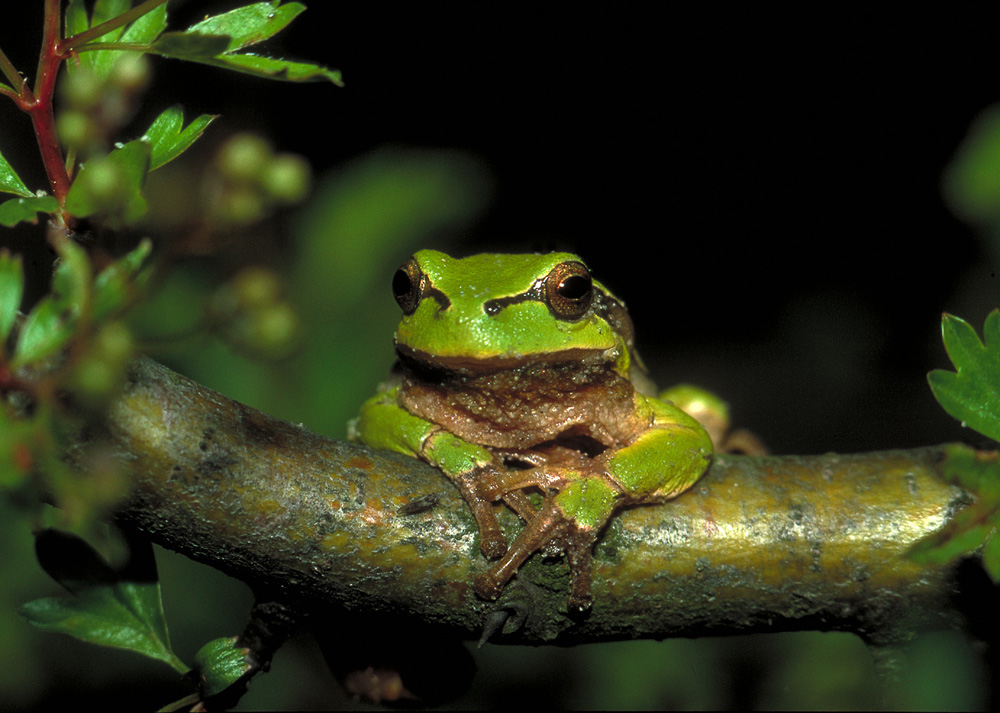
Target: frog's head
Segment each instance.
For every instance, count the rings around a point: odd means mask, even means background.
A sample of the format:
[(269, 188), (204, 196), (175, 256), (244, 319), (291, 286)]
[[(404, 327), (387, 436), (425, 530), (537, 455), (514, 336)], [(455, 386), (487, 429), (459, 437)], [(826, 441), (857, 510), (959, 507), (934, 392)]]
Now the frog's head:
[(393, 293), (404, 313), (394, 338), (399, 354), (441, 368), (456, 370), (501, 369), (532, 363), (581, 361), (613, 363), (620, 374), (628, 375), (633, 356), (632, 324), (622, 303), (593, 278), (580, 257), (569, 253), (531, 254), (481, 254), (458, 260), (438, 251), (422, 250), (404, 263), (393, 277)]

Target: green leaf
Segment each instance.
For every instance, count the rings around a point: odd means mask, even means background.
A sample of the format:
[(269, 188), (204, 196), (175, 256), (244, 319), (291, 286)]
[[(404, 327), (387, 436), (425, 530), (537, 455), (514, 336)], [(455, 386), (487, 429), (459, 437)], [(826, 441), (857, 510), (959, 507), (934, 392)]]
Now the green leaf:
[(948, 527), (917, 542), (910, 551), (910, 555), (915, 561), (931, 564), (946, 564), (977, 549), (995, 529), (995, 525), (985, 520), (981, 509), (969, 507), (957, 514)]
[(58, 200), (51, 196), (37, 196), (16, 198), (0, 203), (0, 225), (7, 227), (12, 227), (18, 223), (22, 222), (37, 223), (37, 213), (41, 212), (48, 213), (55, 213), (59, 208)]
[(156, 7), (127, 26), (121, 38), (122, 42), (133, 43), (151, 43), (167, 28), (167, 18), (166, 3)]
[(90, 21), (83, 0), (69, 0), (65, 11), (64, 28), (64, 37), (70, 37), (85, 31), (90, 28)]
[(15, 321), (18, 310), (20, 306), (23, 294), (24, 279), (21, 256), (12, 254), (4, 247), (0, 252), (0, 354), (3, 350), (3, 345), (9, 335)]
[(984, 328), (985, 343), (980, 341), (974, 329), (965, 321), (951, 315), (943, 315), (942, 332), (945, 348), (957, 371), (934, 370), (927, 376), (933, 394), (945, 411), (966, 425), (995, 440), (1000, 440), (1000, 310), (995, 310), (988, 315)]
[(295, 82), (305, 82), (326, 80), (343, 87), (342, 75), (339, 70), (331, 70), (318, 64), (278, 59), (246, 53), (240, 54), (226, 54), (203, 63), (265, 78)]
[[(88, 17), (82, 2), (71, 2), (66, 11), (66, 37), (80, 33), (114, 18), (131, 8), (131, 0), (97, 0), (91, 17)], [(99, 79), (107, 77), (119, 57), (120, 52), (102, 51), (78, 52), (79, 67), (92, 71)], [(125, 27), (120, 27), (90, 41), (104, 43), (117, 42), (125, 32)], [(68, 71), (76, 71), (76, 63), (72, 62), (68, 64)]]
[(953, 159), (945, 169), (942, 182), (943, 194), (949, 206), (956, 215), (969, 222), (984, 224), (996, 223), (1000, 218), (1000, 106), (995, 105), (984, 110), (974, 121), (955, 153)]
[(985, 503), (1000, 505), (1000, 453), (993, 451), (979, 451), (962, 444), (948, 444), (943, 447), (946, 456), (941, 468), (945, 480), (977, 494)]
[(102, 270), (94, 282), (93, 307), (93, 319), (97, 321), (117, 312), (129, 304), (138, 289), (144, 285), (149, 275), (148, 271), (139, 273), (152, 249), (152, 243), (145, 238), (137, 247)]
[(3, 156), (0, 153), (0, 192), (6, 192), (25, 197), (32, 197), (35, 195), (26, 186)]
[(37, 303), (26, 319), (20, 332), (12, 363), (16, 367), (41, 360), (53, 354), (63, 347), (73, 337), (77, 312), (51, 296), (46, 296)]
[(152, 45), (149, 51), (165, 56), (197, 62), (266, 78), (298, 82), (327, 80), (342, 87), (341, 73), (313, 63), (292, 61), (235, 52), (270, 38), (285, 27), (306, 8), (299, 3), (280, 4), (279, 0), (258, 3), (205, 19), (182, 32), (164, 33)]
[(36, 548), (44, 568), (76, 591), (78, 596), (40, 599), (22, 605), (18, 611), (27, 621), (44, 630), (67, 634), (84, 641), (132, 651), (166, 663), (184, 674), (188, 669), (171, 650), (151, 549), (135, 548), (125, 572), (115, 572), (85, 541), (63, 532), (54, 538), (49, 530), (41, 534), (50, 541)]
[(83, 303), (87, 299), (91, 276), (90, 263), (85, 251), (72, 240), (65, 239), (57, 247), (61, 259), (53, 275), (52, 291), (38, 302), (29, 314), (20, 330), (12, 361), (14, 368), (46, 358), (63, 348), (74, 336)]
[[(134, 50), (118, 50), (108, 49), (85, 51), (88, 45), (96, 43), (148, 44), (153, 41), (165, 30), (167, 22), (166, 3), (155, 7), (129, 24), (116, 28), (77, 47), (80, 66), (93, 72), (97, 78), (109, 77), (117, 62), (127, 53), (134, 53)], [(100, 0), (96, 3), (92, 17), (87, 16), (86, 9), (82, 2), (71, 0), (66, 10), (65, 33), (67, 38), (77, 35), (100, 24), (114, 19), (131, 9), (131, 0)], [(69, 71), (77, 71), (75, 64), (70, 63)]]
[(987, 539), (983, 551), (982, 556), (983, 566), (987, 573), (994, 582), (1000, 581), (1000, 539), (994, 530)]
[(150, 172), (174, 159), (190, 147), (218, 116), (204, 114), (198, 117), (182, 130), (183, 124), (183, 111), (180, 105), (174, 105), (163, 112), (156, 118), (142, 138), (151, 145)]
[(195, 656), (194, 669), (200, 677), (199, 693), (205, 698), (216, 695), (235, 683), (253, 668), (247, 660), (248, 648), (235, 646), (238, 637), (228, 637), (213, 640), (204, 645)]
[(191, 61), (198, 61), (216, 56), (224, 52), (230, 41), (228, 36), (216, 35), (208, 35), (190, 32), (170, 32), (162, 34), (151, 46), (150, 51), (164, 56)]
[(958, 558), (969, 554), (982, 547), (983, 566), (995, 582), (1000, 581), (1000, 540), (995, 534), (1000, 527), (1000, 453), (979, 451), (960, 444), (952, 444), (944, 447), (945, 457), (942, 467), (942, 473), (946, 481), (960, 486), (975, 495), (975, 501), (958, 512), (939, 530), (919, 540), (909, 551), (909, 556), (917, 562), (932, 564), (946, 564)]
[(260, 2), (207, 18), (189, 27), (187, 31), (207, 35), (221, 35), (228, 36), (229, 40), (224, 52), (232, 52), (258, 43), (271, 37), (284, 28), (298, 15), (307, 8), (296, 2), (281, 6), (280, 0), (274, 0), (270, 2)]
[(109, 227), (120, 228), (136, 221), (144, 215), (147, 209), (147, 203), (141, 192), (148, 170), (150, 158), (150, 144), (140, 139), (119, 146), (106, 156), (92, 159), (82, 166), (66, 198), (65, 207), (74, 216), (85, 217), (100, 214)]
[[(90, 26), (93, 27), (104, 22), (111, 20), (129, 10), (132, 4), (131, 0), (96, 0)], [(119, 35), (124, 32), (124, 28), (113, 31)]]

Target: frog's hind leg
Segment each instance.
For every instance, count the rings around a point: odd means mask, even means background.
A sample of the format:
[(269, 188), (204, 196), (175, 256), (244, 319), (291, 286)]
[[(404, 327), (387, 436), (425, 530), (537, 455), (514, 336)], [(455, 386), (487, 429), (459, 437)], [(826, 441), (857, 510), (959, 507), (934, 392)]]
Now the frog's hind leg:
[(567, 517), (550, 496), (542, 507), (516, 539), (503, 557), (485, 572), (476, 577), (473, 589), (485, 599), (495, 599), (524, 562), (534, 553), (554, 542), (566, 552), (570, 567), (572, 580), (569, 607), (571, 611), (579, 613), (588, 610), (592, 602), (590, 569), (592, 561), (592, 547), (596, 538), (596, 532), (593, 528), (582, 526)]
[(502, 498), (503, 502), (516, 512), (519, 517), (526, 522), (530, 522), (536, 516), (538, 511), (525, 492), (518, 490), (504, 494)]

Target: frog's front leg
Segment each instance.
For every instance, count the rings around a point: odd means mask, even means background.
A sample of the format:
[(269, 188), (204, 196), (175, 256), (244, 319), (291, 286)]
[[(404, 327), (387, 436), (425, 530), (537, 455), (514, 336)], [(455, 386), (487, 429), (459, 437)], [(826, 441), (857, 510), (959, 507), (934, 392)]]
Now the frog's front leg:
[(410, 413), (398, 404), (398, 386), (377, 394), (362, 405), (358, 418), (350, 423), (349, 437), (375, 448), (383, 448), (419, 458), (440, 469), (456, 486), (471, 510), (479, 531), (481, 552), (488, 558), (494, 559), (503, 555), (507, 549), (507, 543), (495, 515), (493, 502), (501, 496), (490, 491), (487, 487), (503, 469), (500, 460), (484, 447), (469, 443), (426, 420)]
[(592, 548), (601, 531), (616, 511), (627, 505), (660, 502), (677, 496), (692, 486), (707, 468), (712, 451), (711, 439), (697, 422), (672, 405), (650, 399), (655, 416), (652, 427), (645, 430), (627, 446), (593, 458), (588, 466), (564, 470), (559, 474), (564, 487), (549, 495), (536, 517), (532, 518), (501, 560), (476, 578), (474, 585), (478, 594), (488, 599), (496, 598), (521, 565), (535, 552), (554, 542), (566, 552), (571, 572), (570, 610), (580, 612), (587, 610), (591, 603), (591, 578)]
[(495, 503), (502, 499), (513, 507), (526, 520), (535, 512), (521, 490), (533, 486), (548, 487), (543, 472), (536, 468), (520, 471), (506, 469), (500, 457), (482, 446), (470, 443), (432, 423), (408, 412), (397, 403), (395, 387), (377, 395), (363, 405), (358, 417), (350, 425), (350, 438), (376, 448), (383, 448), (419, 458), (440, 469), (455, 485), (468, 505), (479, 530), (481, 551), (488, 559), (495, 559), (507, 552), (507, 542), (496, 518)]

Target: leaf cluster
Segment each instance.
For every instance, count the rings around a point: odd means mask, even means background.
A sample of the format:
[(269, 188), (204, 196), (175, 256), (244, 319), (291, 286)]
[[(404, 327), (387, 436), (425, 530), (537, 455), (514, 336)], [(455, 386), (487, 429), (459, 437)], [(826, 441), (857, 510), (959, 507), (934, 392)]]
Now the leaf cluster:
[[(1000, 310), (994, 310), (987, 316), (981, 341), (972, 326), (960, 318), (945, 313), (942, 322), (943, 343), (956, 371), (934, 370), (928, 374), (928, 381), (935, 397), (944, 409), (963, 424), (996, 441), (1000, 441)], [(1000, 458), (997, 452), (985, 453), (957, 445), (948, 447), (943, 471), (947, 479), (975, 495), (975, 501), (956, 515), (945, 528), (919, 542), (910, 553), (917, 561), (932, 563), (944, 563), (981, 549), (984, 568), (995, 582), (1000, 582), (1000, 538), (995, 537), (1000, 521)]]
[[(301, 3), (260, 2), (208, 17), (182, 31), (168, 31), (166, 0), (149, 0), (134, 7), (129, 0), (98, 0), (89, 14), (83, 0), (68, 0), (64, 17), (65, 37), (42, 51), (57, 60), (71, 59), (69, 80), (88, 88), (70, 93), (87, 106), (70, 108), (57, 127), (69, 151), (65, 165), (53, 165), (57, 152), (55, 130), (43, 130), (45, 114), (35, 115), (35, 124), (51, 184), (58, 188), (60, 171), (68, 178), (66, 195), (30, 189), (0, 153), (0, 190), (18, 197), (0, 204), (0, 225), (10, 227), (20, 222), (36, 222), (38, 212), (61, 216), (65, 219), (100, 217), (105, 225), (116, 229), (135, 223), (148, 209), (142, 190), (147, 174), (169, 162), (189, 148), (216, 117), (202, 114), (185, 127), (181, 107), (175, 106), (165, 110), (139, 138), (100, 152), (86, 142), (109, 133), (110, 126), (90, 127), (98, 113), (91, 97), (140, 82), (126, 70), (128, 58), (156, 55), (219, 67), (264, 78), (298, 82), (328, 81), (341, 86), (341, 73), (313, 63), (274, 58), (248, 51), (281, 31), (306, 8)], [(52, 91), (59, 62), (41, 63), (42, 73), (34, 95), (0, 50), (0, 67), (8, 75), (11, 85), (0, 82), (0, 93), (8, 96), (28, 113), (35, 113), (42, 102), (51, 113)], [(75, 153), (86, 153), (85, 159), (75, 166)]]
[[(103, 645), (127, 649), (164, 662), (182, 674), (189, 670), (170, 649), (151, 552), (136, 542), (125, 569), (113, 569), (84, 540), (41, 524), (53, 519), (60, 529), (84, 533), (91, 541), (104, 538), (100, 524), (128, 489), (128, 477), (98, 434), (80, 453), (82, 469), (72, 469), (62, 460), (69, 436), (95, 425), (121, 387), (137, 346), (126, 316), (141, 302), (161, 265), (154, 264), (152, 240), (130, 238), (131, 249), (104, 252), (92, 238), (82, 238), (82, 225), (98, 236), (135, 227), (150, 209), (145, 190), (147, 176), (189, 150), (218, 117), (205, 113), (186, 123), (181, 105), (166, 107), (136, 139), (118, 140), (147, 81), (146, 56), (159, 56), (219, 67), (268, 79), (341, 83), (340, 73), (317, 64), (265, 56), (255, 51), (306, 9), (301, 3), (266, 0), (208, 17), (183, 30), (169, 30), (167, 0), (95, 0), (45, 3), (44, 33), (35, 85), (31, 87), (0, 49), (0, 92), (30, 116), (48, 179), (47, 190), (33, 190), (0, 153), (0, 192), (14, 196), (0, 203), (0, 227), (48, 220), (46, 238), (56, 257), (49, 291), (27, 309), (23, 259), (0, 248), (0, 494), (37, 522), (36, 554), (44, 569), (71, 593), (70, 597), (42, 599), (23, 606), (20, 613), (35, 626)], [(233, 280), (203, 308), (210, 322), (247, 350), (282, 356), (294, 341), (297, 323), (272, 273), (262, 271)], [(256, 146), (242, 182), (277, 205), (301, 200), (308, 185), (308, 168), (301, 159)], [(247, 672), (245, 652), (226, 639), (208, 643), (194, 661), (198, 692), (190, 703), (218, 693)], [(58, 117), (53, 109), (57, 79), (63, 99)], [(246, 222), (261, 215), (245, 208), (239, 216)]]

